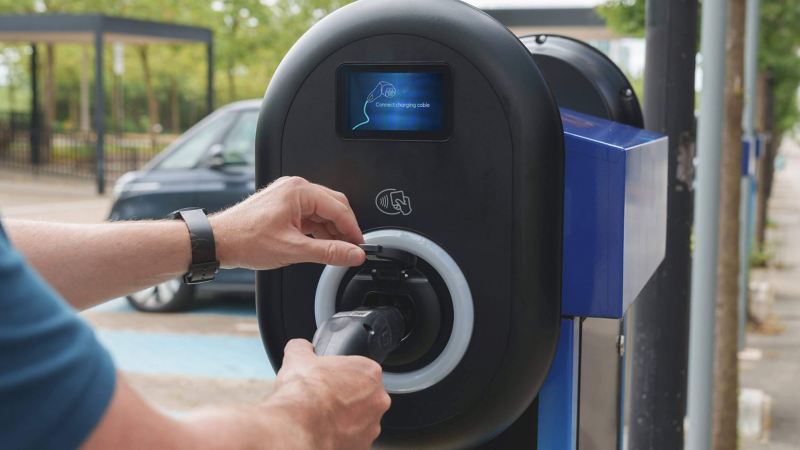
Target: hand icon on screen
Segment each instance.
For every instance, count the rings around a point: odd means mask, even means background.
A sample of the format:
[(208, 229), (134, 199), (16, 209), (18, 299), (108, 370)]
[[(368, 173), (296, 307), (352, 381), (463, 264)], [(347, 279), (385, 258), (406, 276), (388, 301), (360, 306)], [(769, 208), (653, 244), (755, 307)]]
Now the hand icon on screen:
[(396, 95), (397, 91), (394, 85), (385, 81), (379, 81), (375, 88), (370, 92), (365, 101), (363, 108), (363, 113), (366, 119), (365, 121), (358, 124), (351, 129), (354, 130), (370, 122), (369, 116), (367, 112), (367, 105), (382, 97), (388, 98), (392, 98)]

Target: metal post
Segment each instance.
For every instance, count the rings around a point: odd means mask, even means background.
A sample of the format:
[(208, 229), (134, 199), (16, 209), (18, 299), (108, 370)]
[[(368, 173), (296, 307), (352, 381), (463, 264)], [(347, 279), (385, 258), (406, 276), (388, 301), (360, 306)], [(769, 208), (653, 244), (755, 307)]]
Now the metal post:
[(723, 122), (727, 4), (727, 0), (704, 0), (702, 12), (701, 45), (703, 76), (698, 134), (698, 167), (694, 213), (695, 251), (692, 269), (688, 403), (688, 423), (687, 450), (708, 450), (711, 446), (711, 422), (713, 399), (714, 344), (716, 289), (716, 274), (717, 268), (721, 156)]
[(89, 91), (89, 48), (85, 45), (81, 45), (81, 62), (79, 88), (80, 94), (80, 129), (82, 133), (88, 134), (90, 131), (90, 113), (89, 100), (90, 96)]
[(214, 104), (214, 60), (213, 37), (212, 37), (207, 44), (206, 50), (207, 52), (207, 113), (210, 114), (213, 112)]
[(94, 120), (96, 136), (96, 174), (97, 190), (98, 194), (103, 194), (105, 190), (105, 158), (104, 149), (105, 115), (104, 108), (105, 104), (103, 80), (103, 36), (102, 31), (96, 31), (94, 36), (95, 58), (95, 103)]
[(744, 106), (742, 124), (745, 135), (754, 137), (755, 133), (755, 118), (758, 65), (759, 26), (760, 18), (760, 0), (746, 0), (745, 44), (745, 49), (744, 82), (745, 86), (744, 97)]
[(38, 74), (38, 59), (36, 43), (31, 43), (30, 67), (31, 77), (30, 81), (31, 93), (30, 131), (30, 161), (33, 168), (37, 169), (40, 163), (41, 157), (41, 130), (39, 105)]
[(669, 138), (669, 150), (666, 253), (664, 261), (636, 301), (628, 318), (632, 323), (631, 343), (633, 371), (631, 375), (630, 410), (628, 449), (683, 449), (684, 436), (683, 425), (686, 409), (686, 394), (689, 328), (689, 300), (691, 259), (690, 240), (692, 224), (694, 133), (694, 84), (697, 37), (697, 0), (651, 0), (646, 3), (646, 49), (644, 111), (646, 128), (666, 134)]
[(755, 153), (756, 138), (755, 123), (756, 96), (758, 69), (758, 56), (760, 9), (760, 0), (747, 0), (746, 4), (744, 80), (744, 107), (742, 121), (743, 135), (749, 146), (747, 166), (748, 170), (743, 174), (742, 187), (742, 215), (743, 219), (740, 223), (740, 256), (738, 310), (739, 316), (739, 350), (743, 349), (745, 345), (746, 308), (749, 291), (749, 262), (752, 245), (752, 231), (753, 189), (755, 173), (754, 167), (756, 162)]
[(746, 305), (748, 280), (747, 272), (749, 266), (748, 231), (750, 200), (750, 189), (753, 170), (753, 161), (754, 143), (750, 136), (745, 132), (742, 136), (742, 170), (740, 184), (739, 223), (739, 257), (737, 311), (737, 346), (739, 351), (745, 348)]

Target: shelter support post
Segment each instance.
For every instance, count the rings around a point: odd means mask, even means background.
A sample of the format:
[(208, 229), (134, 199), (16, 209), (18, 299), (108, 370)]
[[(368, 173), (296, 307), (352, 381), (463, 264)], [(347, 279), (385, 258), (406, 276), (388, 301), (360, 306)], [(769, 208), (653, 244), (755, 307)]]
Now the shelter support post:
[(31, 77), (30, 81), (31, 95), (30, 122), (30, 160), (32, 167), (36, 168), (40, 164), (41, 158), (41, 131), (39, 101), (38, 76), (38, 62), (37, 47), (36, 43), (31, 43), (30, 67)]
[(96, 174), (97, 190), (98, 194), (104, 194), (105, 190), (105, 153), (104, 145), (105, 123), (105, 105), (103, 75), (103, 36), (101, 31), (96, 31), (94, 35), (95, 59), (95, 104), (94, 119), (96, 138)]
[(214, 59), (213, 38), (210, 38), (206, 46), (207, 58), (207, 91), (206, 95), (207, 101), (207, 114), (212, 114), (214, 107)]

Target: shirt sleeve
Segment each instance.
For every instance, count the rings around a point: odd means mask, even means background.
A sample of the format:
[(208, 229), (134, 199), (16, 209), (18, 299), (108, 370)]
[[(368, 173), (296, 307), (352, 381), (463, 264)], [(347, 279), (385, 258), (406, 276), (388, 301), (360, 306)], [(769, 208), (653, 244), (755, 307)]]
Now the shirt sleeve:
[(24, 260), (21, 254), (12, 248), (4, 232), (0, 226), (0, 447), (11, 449), (44, 448), (77, 448), (83, 443), (102, 417), (113, 395), (115, 387), (115, 371), (110, 356), (97, 340), (91, 328), (76, 313)]

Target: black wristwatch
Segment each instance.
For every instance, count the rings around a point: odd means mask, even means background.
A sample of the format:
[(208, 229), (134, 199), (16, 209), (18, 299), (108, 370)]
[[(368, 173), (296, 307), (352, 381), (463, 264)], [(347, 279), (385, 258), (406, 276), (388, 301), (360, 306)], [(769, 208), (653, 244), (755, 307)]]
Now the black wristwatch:
[(191, 207), (177, 210), (170, 214), (169, 218), (183, 220), (189, 231), (192, 253), (192, 262), (187, 272), (183, 277), (184, 282), (188, 284), (196, 284), (214, 280), (221, 264), (216, 257), (215, 241), (212, 228), (204, 209)]

